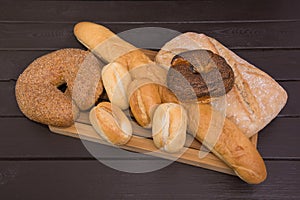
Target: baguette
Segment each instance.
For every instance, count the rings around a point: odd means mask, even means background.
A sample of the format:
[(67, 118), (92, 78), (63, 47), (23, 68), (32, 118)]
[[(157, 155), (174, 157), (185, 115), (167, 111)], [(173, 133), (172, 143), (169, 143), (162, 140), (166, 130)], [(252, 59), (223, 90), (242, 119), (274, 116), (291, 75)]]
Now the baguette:
[[(265, 180), (267, 174), (265, 165), (263, 160), (259, 153), (246, 136), (250, 137), (257, 132), (257, 120), (254, 128), (243, 116), (245, 112), (244, 110), (233, 109), (231, 108), (241, 103), (228, 98), (228, 96), (232, 91), (227, 94), (227, 112), (230, 106), (229, 110), (226, 114), (228, 118), (225, 118), (209, 104), (204, 104), (203, 102), (191, 103), (183, 103), (188, 113), (188, 132), (192, 134), (201, 142), (206, 146), (217, 156), (230, 166), (241, 179), (250, 184), (258, 184)], [(250, 107), (256, 108), (257, 102), (253, 102), (253, 94), (249, 89), (247, 83), (245, 87), (239, 87), (242, 83), (241, 76), (234, 67), (236, 67), (236, 63), (223, 53), (229, 51), (224, 47), (212, 45), (210, 39), (206, 36), (193, 33), (186, 33), (168, 42), (156, 56), (156, 61), (160, 64), (166, 67), (170, 66), (173, 57), (177, 54), (186, 51), (198, 49), (207, 49), (219, 55), (223, 56), (233, 69), (238, 83), (234, 85), (233, 91), (238, 88), (245, 91), (240, 91), (245, 98), (249, 97)], [(267, 76), (265, 81), (275, 85), (275, 92), (274, 97), (281, 93), (283, 96), (279, 98), (280, 109), (275, 112), (279, 112), (286, 100), (286, 93), (277, 83)], [(267, 75), (263, 73), (254, 73), (254, 80)], [(222, 118), (224, 121), (218, 136), (218, 124), (222, 122)], [(216, 122), (212, 121), (212, 116), (217, 117)], [(266, 99), (266, 95), (258, 98), (262, 99)], [(265, 91), (270, 88), (263, 88)], [(246, 69), (244, 73), (249, 73)], [(249, 69), (253, 70), (254, 66)], [(260, 90), (259, 87), (255, 91)], [(233, 116), (236, 117), (233, 121)], [(252, 81), (248, 79), (246, 81)], [(247, 101), (248, 99), (243, 100)]]
[(128, 52), (136, 50), (137, 48), (123, 40), (116, 35), (105, 27), (94, 23), (88, 22), (81, 22), (76, 24), (74, 28), (74, 33), (77, 39), (86, 47), (92, 52), (96, 55), (103, 60), (107, 62), (112, 62), (123, 55), (127, 54)]
[[(217, 118), (219, 124), (222, 118), (223, 117), (208, 104), (196, 103), (190, 104), (183, 104), (188, 113), (188, 132), (196, 136), (197, 141), (198, 140), (211, 150), (214, 154), (222, 160), (235, 171), (235, 172), (241, 179), (250, 184), (258, 184), (265, 180), (267, 175), (266, 168), (263, 160), (256, 148), (251, 142), (235, 124), (226, 118), (225, 118), (222, 130), (220, 135), (214, 135), (218, 133), (216, 126), (212, 120), (214, 120), (212, 116)], [(211, 133), (207, 130), (211, 129)], [(212, 133), (213, 135), (207, 135)]]

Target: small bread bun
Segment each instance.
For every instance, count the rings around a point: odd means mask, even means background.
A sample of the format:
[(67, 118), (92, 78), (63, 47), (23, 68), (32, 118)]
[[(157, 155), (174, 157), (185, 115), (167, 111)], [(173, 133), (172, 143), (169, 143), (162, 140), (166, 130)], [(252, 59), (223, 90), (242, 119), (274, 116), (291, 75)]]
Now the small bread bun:
[(170, 153), (174, 153), (180, 151), (184, 146), (186, 138), (187, 120), (187, 115), (185, 109), (181, 105), (173, 103), (165, 103), (158, 106), (154, 113), (153, 119), (152, 132), (153, 140), (156, 147)]
[(155, 84), (153, 84), (151, 80), (145, 79), (137, 79), (133, 81), (129, 84), (128, 91), (128, 95), (130, 108), (136, 120), (139, 124), (140, 125), (145, 128), (151, 128), (152, 126), (152, 120), (153, 114), (156, 108), (160, 103), (161, 105), (161, 99), (159, 93), (159, 85)]
[(130, 139), (132, 135), (132, 126), (129, 120), (119, 107), (115, 106), (108, 102), (101, 102), (95, 107), (90, 111), (89, 118), (92, 125), (98, 134), (104, 139), (108, 142), (115, 145), (123, 145), (127, 143)]
[(177, 98), (173, 92), (166, 87), (162, 85), (159, 85), (159, 92), (161, 99), (162, 103), (179, 103), (178, 99)]
[(128, 109), (129, 105), (127, 97), (127, 92), (128, 85), (132, 82), (131, 77), (126, 67), (116, 62), (114, 62), (105, 66), (102, 70), (102, 76), (103, 84), (109, 99), (111, 103), (117, 106), (123, 110)]

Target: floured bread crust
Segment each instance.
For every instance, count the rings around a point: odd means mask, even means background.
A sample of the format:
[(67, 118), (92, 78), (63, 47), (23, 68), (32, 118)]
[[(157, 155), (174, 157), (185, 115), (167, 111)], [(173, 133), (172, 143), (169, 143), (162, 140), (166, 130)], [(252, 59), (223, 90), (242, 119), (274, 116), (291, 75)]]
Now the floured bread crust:
[(223, 57), (232, 68), (235, 75), (235, 81), (234, 86), (230, 92), (226, 94), (227, 100), (227, 104), (226, 117), (230, 119), (233, 122), (249, 137), (255, 134), (267, 125), (271, 120), (275, 118), (286, 103), (287, 99), (287, 93), (280, 85), (267, 74), (262, 71), (241, 58), (225, 47), (220, 43), (218, 41), (203, 34), (188, 32), (177, 37), (165, 44), (156, 56), (156, 62), (164, 66), (170, 66), (172, 58), (177, 54), (186, 51), (200, 49), (206, 49)]

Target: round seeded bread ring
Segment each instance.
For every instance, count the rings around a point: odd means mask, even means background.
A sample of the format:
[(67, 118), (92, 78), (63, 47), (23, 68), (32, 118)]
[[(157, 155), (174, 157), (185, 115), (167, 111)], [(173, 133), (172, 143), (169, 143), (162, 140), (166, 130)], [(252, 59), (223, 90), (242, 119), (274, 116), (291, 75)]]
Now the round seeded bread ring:
[[(100, 79), (100, 66), (98, 61), (90, 52), (78, 49), (62, 49), (43, 56), (37, 59), (30, 64), (19, 77), (17, 81), (15, 90), (18, 106), (25, 116), (34, 121), (48, 125), (59, 126), (70, 126), (78, 116), (80, 110), (85, 110), (94, 105), (94, 104), (102, 93), (103, 89), (102, 83)], [(91, 87), (91, 84), (79, 85), (78, 87), (76, 84), (83, 84), (83, 74), (90, 76), (85, 78), (86, 82), (90, 83), (96, 79), (95, 88), (93, 95), (87, 87)], [(63, 92), (57, 87), (66, 84), (67, 88), (65, 92)], [(81, 69), (83, 64), (90, 69), (86, 70)], [(72, 95), (77, 97), (75, 99)]]

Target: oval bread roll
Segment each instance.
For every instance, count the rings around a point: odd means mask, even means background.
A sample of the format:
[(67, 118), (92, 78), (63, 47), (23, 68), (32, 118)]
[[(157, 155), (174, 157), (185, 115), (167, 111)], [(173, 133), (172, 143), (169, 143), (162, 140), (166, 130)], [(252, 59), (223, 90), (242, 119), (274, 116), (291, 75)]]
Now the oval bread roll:
[(170, 153), (174, 153), (180, 151), (184, 146), (186, 138), (187, 116), (186, 112), (184, 108), (178, 104), (172, 103), (166, 103), (159, 105), (155, 111), (153, 118), (153, 122), (152, 133), (154, 143), (156, 147)]
[(109, 142), (115, 145), (122, 145), (127, 143), (130, 139), (132, 135), (132, 126), (129, 120), (119, 107), (117, 107), (108, 102), (101, 102), (95, 107), (90, 111), (89, 118), (92, 125), (100, 136), (108, 142)]
[(132, 82), (131, 77), (126, 67), (116, 62), (114, 62), (105, 66), (102, 70), (102, 76), (103, 84), (109, 99), (111, 103), (117, 106), (123, 110), (128, 109), (129, 105), (127, 97), (127, 91), (128, 85)]
[(151, 80), (145, 79), (137, 79), (133, 81), (129, 84), (128, 90), (128, 94), (129, 104), (132, 112), (136, 120), (139, 124), (140, 125), (145, 128), (151, 128), (152, 126), (152, 122), (153, 114), (158, 105), (161, 104), (161, 99), (159, 93), (159, 85), (151, 83)]

